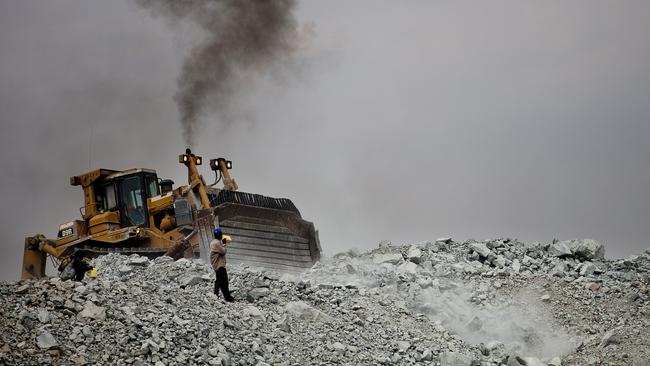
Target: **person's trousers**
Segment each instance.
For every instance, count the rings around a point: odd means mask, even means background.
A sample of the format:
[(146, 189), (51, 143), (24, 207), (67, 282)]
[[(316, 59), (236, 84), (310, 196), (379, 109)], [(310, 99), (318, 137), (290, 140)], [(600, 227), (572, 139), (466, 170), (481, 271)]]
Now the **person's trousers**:
[(220, 267), (215, 271), (215, 275), (216, 275), (214, 292), (218, 297), (219, 293), (219, 290), (221, 290), (225, 300), (230, 302), (235, 300), (230, 293), (229, 288), (229, 284), (228, 275), (225, 267)]

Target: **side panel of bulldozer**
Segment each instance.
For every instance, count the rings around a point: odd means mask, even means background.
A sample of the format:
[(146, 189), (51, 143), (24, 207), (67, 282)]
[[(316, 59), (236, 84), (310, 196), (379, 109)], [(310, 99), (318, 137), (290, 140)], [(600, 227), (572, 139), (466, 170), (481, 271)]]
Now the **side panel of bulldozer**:
[(216, 208), (220, 226), (226, 235), (230, 235), (233, 241), (228, 248), (228, 263), (243, 263), (255, 267), (261, 267), (292, 272), (298, 272), (309, 268), (320, 259), (321, 252), (317, 234), (313, 223), (304, 220), (294, 213), (289, 211), (232, 203), (223, 203)]

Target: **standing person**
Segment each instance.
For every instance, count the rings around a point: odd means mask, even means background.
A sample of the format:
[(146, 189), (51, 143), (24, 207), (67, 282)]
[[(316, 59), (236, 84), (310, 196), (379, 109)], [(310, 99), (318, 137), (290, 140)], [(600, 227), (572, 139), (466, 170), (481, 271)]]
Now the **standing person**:
[(228, 275), (225, 267), (226, 265), (226, 244), (232, 241), (229, 236), (223, 234), (221, 228), (215, 228), (213, 232), (215, 239), (210, 242), (210, 261), (216, 275), (214, 293), (218, 296), (220, 289), (226, 302), (232, 302), (235, 300), (230, 293), (228, 286), (229, 284)]

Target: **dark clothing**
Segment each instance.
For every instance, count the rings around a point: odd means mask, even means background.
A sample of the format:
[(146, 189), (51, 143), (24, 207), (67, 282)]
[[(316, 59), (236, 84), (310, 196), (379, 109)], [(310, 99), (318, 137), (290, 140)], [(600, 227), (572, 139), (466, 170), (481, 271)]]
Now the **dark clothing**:
[(86, 272), (92, 269), (92, 266), (84, 259), (78, 259), (73, 261), (73, 264), (75, 272), (75, 280), (78, 281), (82, 281), (84, 277)]
[(85, 275), (85, 273), (93, 268), (89, 263), (87, 259), (76, 255), (65, 258), (58, 267), (61, 272), (60, 276), (62, 280), (69, 280), (82, 281)]
[(225, 300), (233, 303), (234, 299), (230, 293), (229, 288), (229, 283), (227, 271), (225, 267), (219, 267), (215, 272), (216, 279), (215, 280), (215, 286), (214, 291), (215, 295), (219, 296), (219, 290), (221, 290)]

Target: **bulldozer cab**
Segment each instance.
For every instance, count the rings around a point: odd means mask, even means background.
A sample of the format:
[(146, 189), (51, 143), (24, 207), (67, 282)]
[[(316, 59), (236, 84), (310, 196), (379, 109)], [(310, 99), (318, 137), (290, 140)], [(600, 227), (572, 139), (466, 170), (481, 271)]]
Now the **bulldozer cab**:
[(148, 227), (149, 223), (148, 216), (147, 199), (156, 196), (160, 194), (157, 176), (154, 170), (140, 169), (134, 169), (128, 171), (122, 172), (109, 176), (104, 180), (97, 183), (95, 188), (96, 196), (95, 198), (99, 212), (119, 211), (121, 227), (135, 226)]

